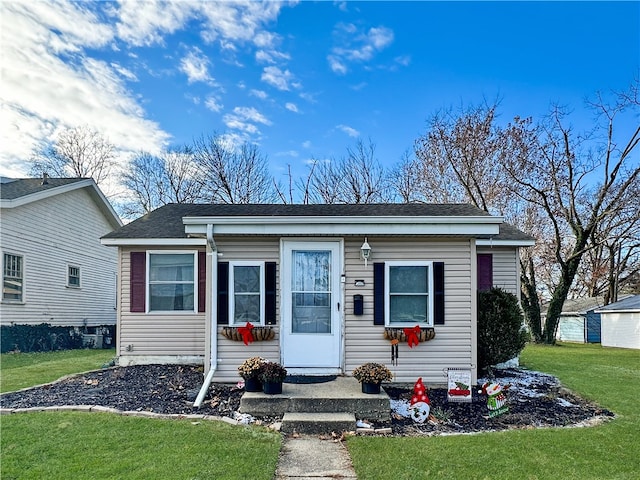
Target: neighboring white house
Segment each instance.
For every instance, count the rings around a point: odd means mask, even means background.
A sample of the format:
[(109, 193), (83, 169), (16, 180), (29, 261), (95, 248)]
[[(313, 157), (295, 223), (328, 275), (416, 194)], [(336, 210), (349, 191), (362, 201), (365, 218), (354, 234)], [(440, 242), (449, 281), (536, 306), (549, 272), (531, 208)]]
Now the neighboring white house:
[[(237, 365), (255, 355), (282, 362), (292, 374), (348, 374), (365, 361), (391, 364), (391, 340), (400, 337), (399, 356), (392, 368), (395, 381), (414, 382), (419, 376), (432, 385), (447, 382), (443, 372), (448, 368), (468, 368), (477, 378), (477, 290), (498, 286), (517, 295), (520, 289), (518, 249), (535, 244), (531, 237), (472, 205), (385, 204), (329, 205), (207, 205), (174, 204), (165, 206), (103, 237), (102, 244), (116, 246), (119, 257), (118, 350), (119, 364), (149, 363), (204, 362), (209, 379), (226, 382), (238, 381)], [(256, 333), (254, 343), (243, 344), (241, 333)], [(412, 330), (421, 342), (412, 346), (408, 341)]]
[(108, 201), (92, 179), (80, 178), (45, 178), (13, 179), (2, 178), (0, 186), (0, 247), (2, 254), (3, 285), (0, 306), (0, 321), (1, 325), (48, 323), (55, 326), (85, 326), (114, 325), (116, 321), (117, 252), (100, 244), (100, 237), (123, 224)]
[(627, 348), (640, 349), (640, 295), (635, 295), (611, 304), (610, 304), (595, 311), (601, 315), (602, 333), (602, 337), (601, 342), (602, 346)]

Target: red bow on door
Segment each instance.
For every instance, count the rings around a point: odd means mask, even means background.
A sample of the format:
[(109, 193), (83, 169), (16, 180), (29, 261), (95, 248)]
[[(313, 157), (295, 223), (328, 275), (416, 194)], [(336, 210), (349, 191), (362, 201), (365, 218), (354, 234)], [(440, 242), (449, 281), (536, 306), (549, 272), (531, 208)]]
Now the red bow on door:
[(253, 338), (251, 330), (255, 327), (249, 322), (248, 321), (244, 327), (240, 327), (239, 326), (238, 331), (241, 335), (244, 343), (246, 345), (253, 342)]
[(408, 346), (411, 348), (419, 344), (419, 336), (421, 332), (419, 325), (414, 326), (416, 327), (408, 327), (403, 329), (407, 339)]

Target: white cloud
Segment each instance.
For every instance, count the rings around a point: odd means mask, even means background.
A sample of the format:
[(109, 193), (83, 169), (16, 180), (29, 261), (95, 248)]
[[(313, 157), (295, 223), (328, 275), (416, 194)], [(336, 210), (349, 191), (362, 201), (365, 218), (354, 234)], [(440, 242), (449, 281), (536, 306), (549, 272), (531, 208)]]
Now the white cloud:
[(187, 75), (188, 83), (190, 84), (196, 82), (205, 82), (209, 84), (213, 84), (213, 80), (208, 71), (210, 63), (209, 59), (207, 58), (199, 48), (195, 47), (184, 56), (180, 63), (180, 70)]
[(273, 123), (256, 109), (252, 107), (235, 107), (232, 113), (224, 115), (223, 120), (225, 124), (229, 129), (238, 130), (247, 134), (256, 135), (260, 133), (257, 123), (269, 126)]
[(287, 102), (285, 105), (285, 107), (286, 109), (295, 113), (299, 113), (299, 111), (297, 105), (291, 102)]
[(137, 82), (138, 80), (137, 76), (130, 70), (122, 66), (116, 62), (113, 62), (109, 65), (116, 71), (127, 80)]
[(312, 144), (310, 140), (307, 140), (303, 142), (302, 145), (303, 148), (307, 149), (311, 148)]
[(290, 86), (293, 79), (293, 74), (288, 70), (283, 71), (279, 68), (274, 66), (269, 66), (264, 68), (261, 80), (271, 85), (280, 90), (285, 91), (290, 90)]
[(251, 89), (249, 93), (251, 95), (261, 99), (264, 100), (268, 98), (268, 94), (264, 91), (263, 90)]
[(258, 50), (255, 55), (256, 60), (260, 63), (268, 63), (273, 64), (279, 62), (286, 61), (290, 60), (290, 55), (276, 50)]
[(347, 73), (349, 63), (367, 63), (373, 59), (375, 55), (390, 45), (394, 39), (394, 34), (392, 30), (384, 26), (372, 27), (367, 31), (358, 31), (358, 28), (353, 24), (349, 24), (339, 23), (334, 30), (333, 35), (337, 45), (332, 48), (331, 52), (327, 57), (331, 70), (336, 73), (343, 75)]
[(155, 44), (163, 44), (163, 36), (181, 29), (195, 12), (198, 3), (180, 1), (176, 2), (169, 2), (157, 0), (137, 1), (127, 1), (121, 0), (117, 6), (112, 6), (110, 10), (111, 15), (118, 18), (117, 31), (119, 37), (126, 42), (135, 46), (149, 46)]
[(223, 109), (223, 105), (219, 102), (219, 99), (212, 95), (206, 97), (206, 99), (204, 103), (206, 107), (210, 110), (214, 112), (219, 112)]
[(349, 126), (342, 124), (336, 126), (336, 129), (340, 130), (345, 133), (350, 137), (352, 137), (356, 138), (360, 136), (360, 132), (357, 130)]
[(143, 149), (155, 152), (170, 138), (156, 123), (144, 118), (144, 111), (127, 88), (122, 76), (124, 70), (85, 56), (84, 48), (108, 47), (113, 39), (114, 31), (107, 25), (101, 24), (97, 16), (86, 7), (94, 4), (61, 1), (56, 3), (42, 2), (27, 2), (3, 3), (0, 27), (4, 38), (0, 47), (3, 61), (0, 94), (2, 109), (2, 125), (0, 136), (0, 172), (25, 172), (29, 169), (25, 163), (34, 148), (51, 139), (63, 128), (87, 125), (103, 134), (122, 152), (133, 152)]

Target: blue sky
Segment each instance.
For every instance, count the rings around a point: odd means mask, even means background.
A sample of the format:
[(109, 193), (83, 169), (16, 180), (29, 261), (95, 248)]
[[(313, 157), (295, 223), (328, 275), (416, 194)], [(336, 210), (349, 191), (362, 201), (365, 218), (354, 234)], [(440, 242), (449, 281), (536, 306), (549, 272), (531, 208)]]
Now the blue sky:
[(236, 142), (255, 142), (268, 158), (273, 176), (282, 181), (289, 164), (295, 176), (303, 175), (310, 159), (340, 158), (360, 138), (375, 143), (378, 160), (392, 167), (425, 131), (427, 118), (438, 110), (500, 99), (503, 120), (515, 115), (541, 117), (553, 101), (573, 107), (576, 126), (588, 125), (592, 114), (584, 109), (584, 100), (596, 92), (625, 89), (640, 71), (640, 2), (632, 2), (226, 2), (60, 2), (1, 2), (2, 51), (0, 175), (25, 176), (32, 148), (55, 138), (61, 129), (86, 124), (106, 135), (117, 148), (121, 166), (138, 149), (154, 152), (212, 133), (224, 134)]

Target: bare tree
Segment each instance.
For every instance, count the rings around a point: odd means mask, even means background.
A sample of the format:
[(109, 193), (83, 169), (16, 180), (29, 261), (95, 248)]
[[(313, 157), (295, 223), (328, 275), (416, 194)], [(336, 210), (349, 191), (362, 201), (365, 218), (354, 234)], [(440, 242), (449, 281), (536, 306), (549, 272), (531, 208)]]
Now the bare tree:
[(361, 140), (357, 140), (355, 147), (347, 147), (347, 156), (338, 160), (318, 161), (314, 164), (312, 174), (308, 183), (309, 196), (312, 203), (326, 203), (330, 204), (343, 203), (355, 204), (388, 202), (391, 198), (387, 173), (375, 155), (375, 145), (370, 140), (367, 145)]
[(223, 136), (215, 134), (201, 137), (194, 142), (193, 150), (193, 158), (199, 169), (200, 193), (207, 202), (233, 204), (266, 203), (273, 202), (278, 196), (272, 179), (269, 173), (267, 158), (260, 153), (256, 145), (245, 143), (235, 148)]
[(132, 201), (123, 206), (123, 213), (127, 216), (135, 216), (145, 214), (163, 205), (170, 203), (187, 203), (200, 201), (198, 172), (189, 147), (184, 147), (179, 149), (164, 152), (157, 156), (152, 155), (146, 152), (141, 152), (132, 159), (127, 170), (122, 177), (122, 183), (133, 197)]
[[(503, 164), (510, 180), (511, 191), (529, 203), (541, 208), (551, 225), (554, 237), (553, 248), (557, 270), (545, 321), (543, 338), (546, 343), (554, 343), (560, 314), (575, 278), (583, 256), (593, 246), (592, 241), (598, 227), (619, 214), (637, 189), (640, 178), (640, 166), (634, 163), (631, 155), (640, 140), (640, 127), (637, 128), (621, 149), (616, 145), (614, 134), (614, 119), (628, 104), (607, 105), (601, 102), (596, 105), (604, 119), (605, 139), (600, 149), (594, 149), (589, 141), (599, 137), (583, 137), (576, 135), (566, 125), (566, 114), (561, 108), (555, 108), (545, 124), (539, 140), (539, 156), (503, 157)], [(600, 180), (594, 184), (594, 180), (598, 175)]]
[(109, 176), (115, 163), (115, 157), (114, 146), (100, 133), (85, 126), (65, 130), (61, 132), (56, 141), (52, 144), (39, 150), (30, 160), (31, 165), (30, 174), (38, 177), (44, 173), (57, 177), (74, 177), (93, 178), (98, 186), (105, 181)]
[(421, 172), (421, 163), (411, 152), (407, 151), (403, 153), (400, 162), (393, 167), (389, 174), (389, 182), (391, 190), (397, 195), (402, 203), (407, 203), (426, 202), (425, 193), (426, 189), (423, 185), (424, 178)]

